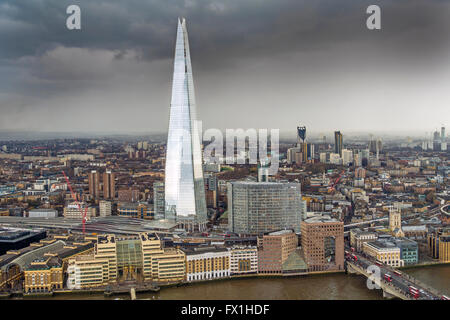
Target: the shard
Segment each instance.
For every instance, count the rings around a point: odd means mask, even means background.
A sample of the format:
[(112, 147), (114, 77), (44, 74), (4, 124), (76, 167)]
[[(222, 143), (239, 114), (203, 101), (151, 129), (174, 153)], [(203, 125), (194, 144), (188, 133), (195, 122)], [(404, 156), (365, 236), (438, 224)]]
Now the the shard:
[(205, 229), (207, 218), (202, 163), (200, 132), (199, 124), (196, 120), (196, 109), (193, 80), (186, 22), (184, 18), (178, 20), (178, 24), (175, 53), (172, 92), (169, 123), (165, 170), (165, 219), (175, 219), (180, 227), (190, 231)]

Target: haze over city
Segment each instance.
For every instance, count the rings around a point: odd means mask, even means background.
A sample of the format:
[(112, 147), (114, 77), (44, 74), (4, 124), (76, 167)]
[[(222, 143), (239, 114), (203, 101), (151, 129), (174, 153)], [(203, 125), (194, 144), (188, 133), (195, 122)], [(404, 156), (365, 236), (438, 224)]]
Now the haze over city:
[(366, 10), (371, 1), (310, 1), (286, 0), (271, 2), (233, 0), (225, 2), (180, 1), (162, 2), (138, 1), (77, 1), (81, 9), (82, 30), (70, 31), (65, 27), (66, 9), (71, 1), (19, 1), (5, 0), (0, 3), (0, 39), (3, 44), (0, 50), (0, 126), (1, 130), (56, 132), (167, 132), (174, 44), (176, 33), (175, 23), (178, 16), (187, 17), (196, 90), (198, 119), (203, 121), (203, 128), (277, 128), (295, 133), (295, 126), (302, 122), (312, 132), (340, 130), (344, 132), (378, 132), (429, 133), (450, 119), (450, 68), (448, 62), (450, 45), (448, 37), (450, 1), (379, 1), (382, 11), (382, 30), (372, 31), (365, 28)]
[[(36, 308), (18, 308), (7, 301), (62, 300), (114, 300), (154, 300), (141, 314), (163, 314), (165, 318), (249, 316), (275, 318), (290, 307), (297, 313), (300, 308), (283, 300), (301, 300), (301, 309), (304, 313), (308, 300), (345, 300), (350, 302), (321, 307), (316, 302), (310, 311), (325, 317), (367, 315), (373, 304), (359, 313), (350, 300), (450, 300), (450, 155), (448, 129), (450, 93), (448, 21), (450, 0), (367, 1), (333, 0), (231, 0), (222, 2), (215, 0), (81, 0), (0, 0), (0, 213), (0, 301), (19, 318), (21, 310), (31, 310), (36, 318)], [(420, 304), (409, 304), (408, 308), (395, 308), (404, 319)], [(117, 314), (110, 308), (90, 308), (105, 317), (105, 310)], [(56, 318), (67, 316), (50, 308)], [(159, 300), (181, 300), (163, 304)], [(391, 312), (385, 303), (380, 310)]]

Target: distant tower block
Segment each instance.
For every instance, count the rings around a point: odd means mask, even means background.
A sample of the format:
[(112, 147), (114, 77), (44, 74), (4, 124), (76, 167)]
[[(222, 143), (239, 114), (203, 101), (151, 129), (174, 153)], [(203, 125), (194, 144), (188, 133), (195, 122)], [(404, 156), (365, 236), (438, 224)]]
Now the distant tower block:
[[(299, 143), (303, 143), (305, 141), (306, 137), (306, 127), (304, 126), (302, 127), (297, 127), (297, 131), (298, 141)], [(300, 140), (301, 138), (301, 142)]]

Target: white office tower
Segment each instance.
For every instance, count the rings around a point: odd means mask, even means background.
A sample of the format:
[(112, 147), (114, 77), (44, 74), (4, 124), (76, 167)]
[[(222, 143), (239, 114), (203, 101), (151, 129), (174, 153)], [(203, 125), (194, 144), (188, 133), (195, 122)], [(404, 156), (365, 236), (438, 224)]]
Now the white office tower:
[(184, 18), (178, 21), (178, 26), (175, 53), (172, 91), (167, 148), (165, 174), (165, 219), (175, 219), (180, 227), (190, 231), (202, 230), (206, 229), (207, 215), (203, 176), (200, 136), (198, 124), (196, 120), (196, 108), (194, 92), (194, 88), (186, 22)]
[(343, 165), (347, 165), (352, 162), (353, 158), (353, 154), (352, 150), (344, 149), (342, 151), (342, 157)]

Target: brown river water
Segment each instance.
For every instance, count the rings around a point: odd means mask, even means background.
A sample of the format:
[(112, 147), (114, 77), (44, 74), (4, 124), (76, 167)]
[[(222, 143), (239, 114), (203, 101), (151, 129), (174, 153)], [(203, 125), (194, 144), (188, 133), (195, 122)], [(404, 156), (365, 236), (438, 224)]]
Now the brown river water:
[[(284, 278), (255, 278), (205, 282), (178, 287), (163, 288), (157, 293), (142, 293), (137, 295), (137, 299), (174, 300), (191, 299), (196, 300), (213, 299), (262, 300), (266, 299), (299, 300), (323, 300), (327, 299), (348, 300), (372, 300), (383, 299), (381, 290), (369, 290), (366, 285), (366, 280), (363, 276), (340, 274), (315, 275)], [(407, 269), (401, 271), (408, 273), (422, 282), (435, 288), (446, 295), (450, 295), (450, 265), (441, 265)], [(101, 293), (94, 295), (58, 295), (49, 299), (129, 299), (130, 295), (123, 295), (105, 298)]]

